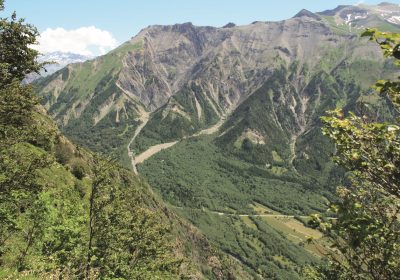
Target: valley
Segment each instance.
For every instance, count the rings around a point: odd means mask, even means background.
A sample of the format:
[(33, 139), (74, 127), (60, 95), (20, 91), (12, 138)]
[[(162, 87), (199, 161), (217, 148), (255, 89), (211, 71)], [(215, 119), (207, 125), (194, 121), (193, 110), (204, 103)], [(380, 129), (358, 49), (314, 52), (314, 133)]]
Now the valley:
[(321, 232), (308, 226), (309, 215), (317, 213), (326, 219), (335, 219), (333, 213), (327, 212), (328, 204), (337, 199), (335, 188), (345, 182), (345, 171), (333, 163), (331, 156), (335, 146), (321, 132), (322, 125), (321, 118), (328, 110), (341, 109), (345, 112), (362, 112), (382, 120), (393, 119), (393, 111), (385, 98), (380, 98), (369, 86), (379, 78), (395, 77), (394, 67), (385, 61), (380, 52), (379, 46), (359, 36), (364, 28), (376, 26), (390, 30), (400, 31), (399, 25), (390, 21), (382, 11), (400, 13), (400, 8), (384, 4), (380, 6), (343, 6), (319, 13), (303, 10), (290, 19), (276, 22), (259, 21), (243, 26), (229, 25), (222, 27), (196, 26), (191, 23), (168, 25), (154, 25), (143, 29), (134, 37), (106, 55), (81, 63), (72, 64), (36, 82), (37, 93), (42, 99), (42, 104), (64, 133), (79, 145), (114, 158), (146, 182), (172, 213), (198, 230), (226, 258), (239, 264), (249, 279), (300, 279), (303, 266), (320, 264), (328, 243)]

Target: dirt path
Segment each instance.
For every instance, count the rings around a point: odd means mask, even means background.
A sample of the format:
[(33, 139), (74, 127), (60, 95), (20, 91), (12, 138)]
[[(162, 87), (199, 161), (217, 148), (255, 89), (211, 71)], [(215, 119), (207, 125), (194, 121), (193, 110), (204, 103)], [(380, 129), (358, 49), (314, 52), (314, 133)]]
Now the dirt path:
[(272, 213), (270, 214), (246, 214), (232, 213), (220, 212), (211, 210), (204, 208), (201, 209), (197, 208), (184, 207), (174, 206), (170, 205), (170, 207), (178, 209), (182, 209), (199, 210), (210, 213), (215, 214), (221, 216), (227, 216), (246, 217), (266, 217), (285, 218), (291, 218), (298, 217), (303, 218), (307, 218), (310, 216), (297, 216), (293, 215), (277, 214)]
[(141, 123), (136, 129), (133, 136), (127, 146), (128, 157), (129, 156), (131, 160), (131, 162), (132, 168), (136, 175), (138, 173), (136, 168), (136, 164), (134, 155), (130, 148), (131, 145), (136, 138), (147, 123), (149, 119), (149, 113), (142, 108), (141, 108), (139, 112), (139, 119), (141, 122)]
[[(231, 213), (217, 212), (208, 210), (208, 212), (220, 215), (221, 216), (226, 215), (224, 216), (228, 216), (247, 217), (271, 217), (280, 218), (278, 217), (285, 218), (292, 218), (296, 217), (293, 215), (275, 214), (239, 214)], [(298, 217), (302, 218), (306, 218), (309, 216), (295, 216)]]
[[(294, 215), (276, 214), (245, 214), (231, 213), (219, 212), (206, 209), (203, 210), (207, 212), (208, 212), (222, 216), (228, 216), (247, 217), (275, 217), (288, 218), (292, 218), (296, 217)], [(302, 218), (306, 218), (310, 216), (296, 216)]]
[[(177, 141), (170, 142), (156, 145), (152, 146), (142, 153), (137, 156), (133, 158), (130, 154), (130, 156), (132, 160), (132, 167), (135, 163), (134, 170), (136, 174), (137, 172), (136, 165), (143, 162), (152, 156), (165, 149), (167, 149), (173, 146), (181, 140), (177, 140)], [(220, 120), (217, 123), (210, 127), (202, 130), (188, 137), (182, 138), (185, 139), (196, 137), (203, 135), (209, 135), (214, 133), (218, 131), (218, 130), (222, 125), (225, 122), (226, 118), (225, 116), (222, 116)], [(134, 136), (128, 146), (132, 143), (136, 136)]]
[(214, 133), (218, 131), (221, 126), (222, 126), (226, 119), (226, 117), (222, 116), (220, 120), (217, 123), (210, 127), (206, 129), (204, 129), (196, 133), (189, 137), (188, 138), (196, 137), (202, 135), (209, 135)]
[(135, 157), (134, 160), (136, 164), (139, 164), (143, 162), (150, 157), (164, 149), (170, 148), (180, 141), (173, 141), (175, 142), (171, 142), (160, 144), (153, 146), (152, 146), (144, 152)]

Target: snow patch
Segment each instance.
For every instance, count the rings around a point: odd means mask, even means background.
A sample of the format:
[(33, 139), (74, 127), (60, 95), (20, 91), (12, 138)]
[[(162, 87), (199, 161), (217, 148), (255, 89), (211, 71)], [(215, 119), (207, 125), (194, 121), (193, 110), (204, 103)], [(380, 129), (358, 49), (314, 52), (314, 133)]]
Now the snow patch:
[(390, 23), (396, 24), (400, 24), (400, 16), (393, 16), (387, 19), (386, 20)]

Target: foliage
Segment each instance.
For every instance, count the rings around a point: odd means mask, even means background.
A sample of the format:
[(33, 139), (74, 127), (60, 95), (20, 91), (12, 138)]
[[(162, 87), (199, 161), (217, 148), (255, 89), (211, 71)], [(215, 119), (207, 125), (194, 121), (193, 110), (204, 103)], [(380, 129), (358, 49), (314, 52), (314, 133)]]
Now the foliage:
[[(297, 268), (305, 264), (318, 261), (311, 254), (295, 242), (289, 240), (265, 220), (259, 219), (250, 223), (257, 224), (256, 229), (248, 227), (240, 218), (221, 216), (200, 210), (204, 208), (218, 212), (249, 214), (256, 213), (251, 205), (256, 202), (283, 213), (299, 215), (303, 213), (312, 213), (316, 210), (322, 211), (325, 206), (322, 189), (317, 189), (316, 183), (307, 178), (301, 178), (290, 172), (277, 176), (275, 168), (269, 169), (262, 165), (254, 165), (228, 154), (218, 148), (215, 143), (216, 135), (183, 140), (172, 148), (164, 150), (138, 166), (139, 172), (145, 176), (153, 188), (160, 193), (165, 201), (175, 206), (179, 214), (184, 217), (205, 233), (209, 239), (225, 252), (242, 261), (257, 278), (257, 272), (268, 279), (298, 279)], [(273, 256), (280, 256), (285, 260), (291, 260), (285, 265)]]
[[(189, 139), (176, 144), (173, 149), (166, 149), (138, 166), (139, 172), (145, 176), (151, 185), (161, 193), (164, 200), (174, 205), (198, 208), (205, 207), (217, 211), (224, 211), (229, 208), (245, 213), (252, 214), (253, 210), (250, 204), (255, 201), (281, 212), (291, 214), (313, 213), (317, 209), (322, 211), (325, 207), (324, 200), (320, 193), (324, 193), (322, 187), (318, 186), (312, 178), (300, 177), (292, 172), (288, 172), (278, 175), (275, 166), (271, 169), (267, 168), (263, 165), (255, 165), (245, 162), (218, 149), (215, 144), (215, 136), (205, 136), (200, 138)], [(153, 176), (154, 172), (158, 172), (158, 176)]]
[[(371, 120), (366, 115), (358, 116), (351, 114), (347, 117), (339, 110), (331, 111), (329, 116), (321, 118), (325, 124), (324, 131), (336, 144), (335, 162), (349, 170), (347, 185), (339, 187), (337, 192), (340, 199), (337, 203), (332, 205), (330, 210), (337, 215), (337, 220), (324, 222), (315, 216), (313, 222), (323, 229), (333, 242), (334, 249), (329, 255), (327, 266), (309, 270), (308, 277), (314, 273), (313, 279), (395, 279), (400, 273), (400, 225), (399, 221), (400, 201), (399, 169), (400, 165), (400, 134), (399, 119), (384, 123)], [(400, 34), (384, 33), (369, 28), (363, 35), (369, 37), (380, 45), (386, 57), (392, 57), (399, 59), (397, 51), (400, 41)], [(383, 98), (388, 98), (392, 103), (395, 109), (399, 109), (400, 85), (399, 81), (380, 80), (376, 83), (375, 88)], [(394, 61), (399, 66), (399, 60)]]
[(237, 216), (218, 215), (197, 209), (184, 209), (178, 209), (178, 212), (203, 231), (207, 233), (208, 237), (227, 253), (239, 260), (247, 266), (254, 279), (298, 279), (298, 275), (299, 267), (306, 264), (313, 264), (317, 263), (317, 258), (305, 251), (302, 247), (295, 244), (285, 238), (281, 232), (275, 229), (264, 220), (260, 218), (250, 218), (247, 223)]
[[(29, 87), (19, 85), (19, 82), (14, 82), (8, 85), (0, 87), (0, 136), (3, 141), (1, 143), (8, 145), (17, 142), (19, 139), (24, 138), (24, 140), (33, 140), (28, 138), (32, 133), (32, 125), (33, 109), (36, 104), (36, 99), (33, 95)], [(5, 142), (6, 138), (8, 142)]]
[(140, 182), (133, 174), (114, 163), (94, 155), (74, 145), (60, 135), (52, 121), (44, 114), (32, 92), (31, 86), (20, 84), (26, 74), (40, 69), (41, 65), (36, 63), (37, 52), (28, 47), (35, 42), (36, 31), (32, 26), (23, 24), (23, 20), (17, 20), (15, 13), (11, 19), (0, 19), (0, 132), (0, 277), (6, 276), (10, 279), (95, 279), (177, 279), (181, 262), (173, 256), (173, 247), (174, 241), (170, 239), (170, 225), (165, 222), (164, 215), (152, 197), (147, 186)]
[(115, 165), (95, 157), (95, 167), (93, 171), (95, 178), (93, 182), (90, 197), (89, 219), (88, 268), (94, 267), (99, 269), (101, 277), (110, 278), (135, 279), (145, 279), (154, 278), (167, 279), (173, 277), (171, 272), (178, 273), (179, 262), (172, 255), (167, 239), (168, 226), (161, 221), (162, 217), (157, 213), (139, 206), (145, 199), (138, 190), (133, 189), (129, 190), (126, 186), (134, 183), (128, 171), (124, 172), (118, 171)]
[(89, 171), (87, 165), (83, 159), (79, 158), (75, 158), (75, 159), (71, 161), (70, 166), (71, 164), (71, 172), (77, 179), (82, 180)]

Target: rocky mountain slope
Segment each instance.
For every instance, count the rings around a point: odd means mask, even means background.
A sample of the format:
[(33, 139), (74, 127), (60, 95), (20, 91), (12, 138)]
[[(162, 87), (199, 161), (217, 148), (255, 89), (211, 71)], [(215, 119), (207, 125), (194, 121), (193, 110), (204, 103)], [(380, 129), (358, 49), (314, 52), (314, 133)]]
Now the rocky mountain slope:
[[(277, 22), (256, 22), (243, 26), (227, 25), (221, 28), (195, 26), (189, 23), (166, 26), (149, 26), (129, 41), (104, 56), (82, 63), (72, 64), (37, 83), (38, 93), (42, 98), (42, 103), (64, 132), (78, 143), (97, 151), (116, 156), (127, 166), (141, 162), (136, 169), (145, 176), (155, 190), (183, 217), (200, 228), (218, 247), (245, 265), (254, 278), (295, 279), (299, 277), (299, 266), (316, 261), (320, 256), (315, 248), (304, 246), (305, 235), (290, 236), (300, 231), (293, 220), (276, 220), (258, 215), (275, 211), (288, 218), (323, 211), (341, 174), (328, 159), (332, 149), (329, 142), (321, 135), (319, 118), (329, 109), (338, 108), (361, 111), (378, 118), (390, 117), (390, 111), (385, 105), (385, 100), (377, 97), (369, 86), (381, 76), (394, 76), (393, 67), (384, 61), (377, 46), (358, 36), (364, 27), (376, 27), (390, 31), (400, 31), (396, 19), (400, 10), (396, 5), (383, 3), (377, 6), (340, 6), (336, 9), (315, 14), (304, 10), (288, 20)], [(142, 152), (152, 156), (149, 160)]]

